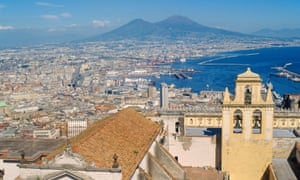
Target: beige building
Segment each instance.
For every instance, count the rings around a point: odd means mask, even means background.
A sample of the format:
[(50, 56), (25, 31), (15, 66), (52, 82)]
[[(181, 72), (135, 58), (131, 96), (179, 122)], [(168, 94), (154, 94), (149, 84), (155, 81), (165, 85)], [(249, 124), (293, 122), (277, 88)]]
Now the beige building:
[[(265, 93), (263, 93), (262, 81), (259, 75), (253, 72), (248, 68), (246, 72), (238, 75), (236, 81), (235, 96), (231, 95), (226, 87), (224, 94), (222, 108), (218, 109), (214, 112), (196, 112), (184, 113), (184, 129), (209, 128), (207, 129), (221, 128), (222, 132), (220, 137), (217, 136), (216, 155), (216, 160), (215, 167), (229, 174), (230, 179), (237, 180), (241, 179), (245, 180), (249, 179), (297, 179), (287, 160), (294, 157), (295, 143), (300, 140), (291, 133), (300, 127), (300, 112), (295, 109), (286, 110), (275, 108), (272, 93), (270, 89)], [(290, 132), (290, 137), (281, 138), (276, 136), (284, 132)], [(297, 167), (300, 165), (294, 165)]]
[(274, 105), (270, 89), (267, 93), (266, 97), (261, 97), (261, 89), (262, 81), (258, 74), (254, 73), (248, 68), (246, 72), (239, 75), (236, 80), (235, 96), (231, 98), (227, 88), (225, 89), (222, 113), (223, 118), (222, 129), (222, 140), (221, 167), (222, 171), (228, 172), (230, 175), (230, 179), (237, 180), (241, 179), (246, 180), (261, 179), (267, 170), (272, 161), (273, 116), (274, 112)]

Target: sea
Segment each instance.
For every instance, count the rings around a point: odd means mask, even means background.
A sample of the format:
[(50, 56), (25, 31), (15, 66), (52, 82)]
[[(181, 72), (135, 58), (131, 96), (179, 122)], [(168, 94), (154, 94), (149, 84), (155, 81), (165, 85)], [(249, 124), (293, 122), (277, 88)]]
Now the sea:
[(271, 82), (275, 91), (281, 95), (288, 94), (300, 94), (300, 82), (295, 82), (285, 77), (281, 77), (271, 76), (270, 74), (279, 72), (277, 70), (272, 68), (273, 67), (286, 65), (286, 69), (300, 74), (300, 47), (275, 47), (271, 48), (266, 48), (250, 50), (243, 50), (231, 52), (219, 53), (207, 56), (203, 56), (197, 59), (189, 60), (188, 59), (184, 62), (175, 62), (171, 64), (172, 69), (179, 70), (184, 70), (193, 69), (194, 73), (188, 72), (184, 73), (191, 77), (191, 79), (177, 79), (173, 74), (161, 75), (160, 78), (151, 77), (152, 80), (156, 82), (156, 85), (159, 89), (160, 83), (164, 82), (169, 85), (174, 85), (178, 88), (191, 88), (191, 91), (197, 93), (204, 90), (220, 91), (224, 91), (225, 87), (228, 87), (230, 92), (234, 94), (235, 81), (238, 74), (245, 72), (248, 67), (250, 67), (252, 71), (260, 75), (262, 79), (263, 83)]

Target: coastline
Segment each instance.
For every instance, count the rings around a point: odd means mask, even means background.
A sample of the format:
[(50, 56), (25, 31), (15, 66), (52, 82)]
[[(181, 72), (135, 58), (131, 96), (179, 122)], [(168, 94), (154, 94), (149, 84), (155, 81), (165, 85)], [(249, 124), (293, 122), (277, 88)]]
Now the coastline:
[[(272, 72), (271, 66), (280, 65), (284, 65), (288, 59), (292, 59), (296, 70), (300, 65), (296, 61), (300, 59), (300, 55), (296, 52), (300, 52), (300, 46), (286, 46), (282, 47), (266, 47), (255, 49), (250, 49), (226, 52), (214, 53), (216, 54), (201, 57), (197, 59), (189, 59), (184, 63), (175, 62), (170, 64), (172, 68), (176, 69), (185, 68), (193, 68), (197, 73), (189, 74), (193, 79), (178, 79), (165, 75), (161, 75), (159, 79), (153, 78), (157, 83), (157, 89), (160, 82), (164, 82), (168, 84), (174, 84), (178, 88), (192, 88), (192, 91), (197, 93), (202, 90), (212, 90), (223, 91), (225, 87), (229, 87), (230, 91), (234, 91), (232, 84), (234, 83), (235, 75), (244, 71), (246, 67), (245, 64), (249, 65), (253, 71), (260, 75), (264, 83), (268, 81), (272, 82), (276, 91), (282, 95), (286, 93), (300, 93), (300, 83), (295, 83), (283, 78), (272, 77), (268, 75)], [(241, 56), (222, 57), (220, 62), (217, 61), (213, 64), (209, 66), (201, 66), (197, 63), (226, 54), (228, 55), (237, 54)], [(245, 66), (231, 66), (227, 67), (225, 63), (238, 63)], [(259, 53), (252, 56), (245, 56), (245, 54), (251, 54), (253, 53)]]

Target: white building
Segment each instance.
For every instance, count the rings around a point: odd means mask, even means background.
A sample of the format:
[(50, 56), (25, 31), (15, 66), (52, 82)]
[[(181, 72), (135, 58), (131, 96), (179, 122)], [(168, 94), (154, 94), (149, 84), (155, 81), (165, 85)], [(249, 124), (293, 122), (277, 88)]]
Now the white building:
[(67, 123), (68, 129), (68, 137), (73, 137), (77, 135), (81, 132), (87, 128), (87, 120), (68, 120), (68, 125)]
[(168, 107), (168, 102), (169, 104), (168, 97), (168, 88), (167, 84), (163, 83), (161, 83), (160, 90), (160, 107), (163, 109), (167, 109)]
[(33, 138), (38, 138), (53, 139), (58, 138), (60, 135), (59, 129), (51, 128), (47, 129), (35, 129), (33, 132)]

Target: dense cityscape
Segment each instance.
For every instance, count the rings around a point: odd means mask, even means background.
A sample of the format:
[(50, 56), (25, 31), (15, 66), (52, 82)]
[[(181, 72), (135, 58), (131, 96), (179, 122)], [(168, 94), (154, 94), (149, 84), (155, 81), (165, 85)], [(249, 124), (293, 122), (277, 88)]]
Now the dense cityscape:
[[(216, 44), (205, 42), (198, 44), (188, 44), (180, 42), (171, 45), (152, 42), (138, 42), (131, 40), (113, 42), (93, 42), (73, 44), (55, 44), (24, 47), (13, 49), (5, 49), (0, 51), (1, 65), (1, 83), (2, 123), (13, 127), (1, 132), (1, 136), (22, 137), (32, 137), (34, 130), (45, 128), (49, 130), (56, 127), (62, 127), (66, 121), (71, 119), (97, 121), (109, 113), (128, 106), (138, 106), (147, 111), (157, 111), (159, 107), (159, 97), (154, 93), (149, 94), (149, 89), (156, 89), (153, 82), (149, 80), (149, 76), (159, 76), (163, 74), (175, 73), (179, 70), (172, 69), (169, 65), (173, 62), (179, 61), (183, 58), (191, 59), (223, 51), (231, 51), (239, 49), (267, 47), (278, 42), (262, 42), (256, 43), (242, 42), (238, 43), (230, 42)], [(174, 89), (173, 102), (171, 106), (198, 106), (196, 102), (201, 101), (202, 97), (198, 94), (192, 93), (190, 89)], [(190, 97), (190, 101), (183, 95), (185, 91)], [(186, 104), (179, 101), (188, 101)]]
[[(127, 107), (131, 107), (146, 115), (157, 114), (172, 114), (177, 117), (181, 117), (181, 114), (196, 113), (205, 113), (220, 114), (222, 110), (223, 92), (202, 90), (199, 94), (193, 93), (190, 88), (179, 89), (171, 85), (166, 85), (167, 93), (168, 98), (167, 102), (162, 102), (162, 90), (156, 88), (155, 83), (148, 77), (153, 76), (157, 78), (164, 74), (177, 74), (180, 70), (172, 69), (170, 64), (177, 61), (196, 58), (220, 52), (267, 47), (283, 43), (278, 41), (246, 42), (235, 43), (237, 41), (216, 44), (207, 42), (186, 44), (182, 42), (178, 42), (171, 44), (165, 44), (153, 42), (143, 42), (131, 40), (108, 42), (90, 42), (41, 45), (7, 49), (0, 50), (1, 68), (1, 130), (0, 135), (2, 139), (42, 139), (53, 139), (55, 144), (64, 143), (66, 139), (72, 138), (96, 122)], [(298, 42), (294, 41), (289, 46), (295, 46)]]
[[(229, 1), (221, 6), (210, 2), (193, 2), (189, 4), (176, 1), (123, 3), (116, 1), (87, 3), (80, 0), (75, 4), (63, 1), (39, 2), (31, 1), (14, 4), (8, 1), (0, 4), (0, 180), (31, 180), (35, 179), (56, 180), (96, 180), (100, 179), (165, 180), (173, 179), (184, 180), (293, 180), (300, 179), (300, 98), (299, 87), (300, 77), (298, 57), (298, 50), (300, 46), (300, 30), (295, 22), (297, 3), (293, 6), (276, 1), (268, 6), (259, 2), (252, 4)], [(162, 20), (162, 16), (184, 12), (210, 26), (206, 26), (184, 16), (174, 15)], [(280, 10), (287, 5), (286, 16), (274, 14), (275, 9)], [(142, 13), (151, 21), (133, 18)], [(280, 94), (270, 81), (271, 77), (280, 88)], [(177, 87), (173, 82), (190, 82)], [(201, 89), (193, 90), (192, 85), (197, 84)], [(217, 83), (217, 91), (209, 87)], [(265, 27), (276, 28), (281, 30), (264, 29)]]

